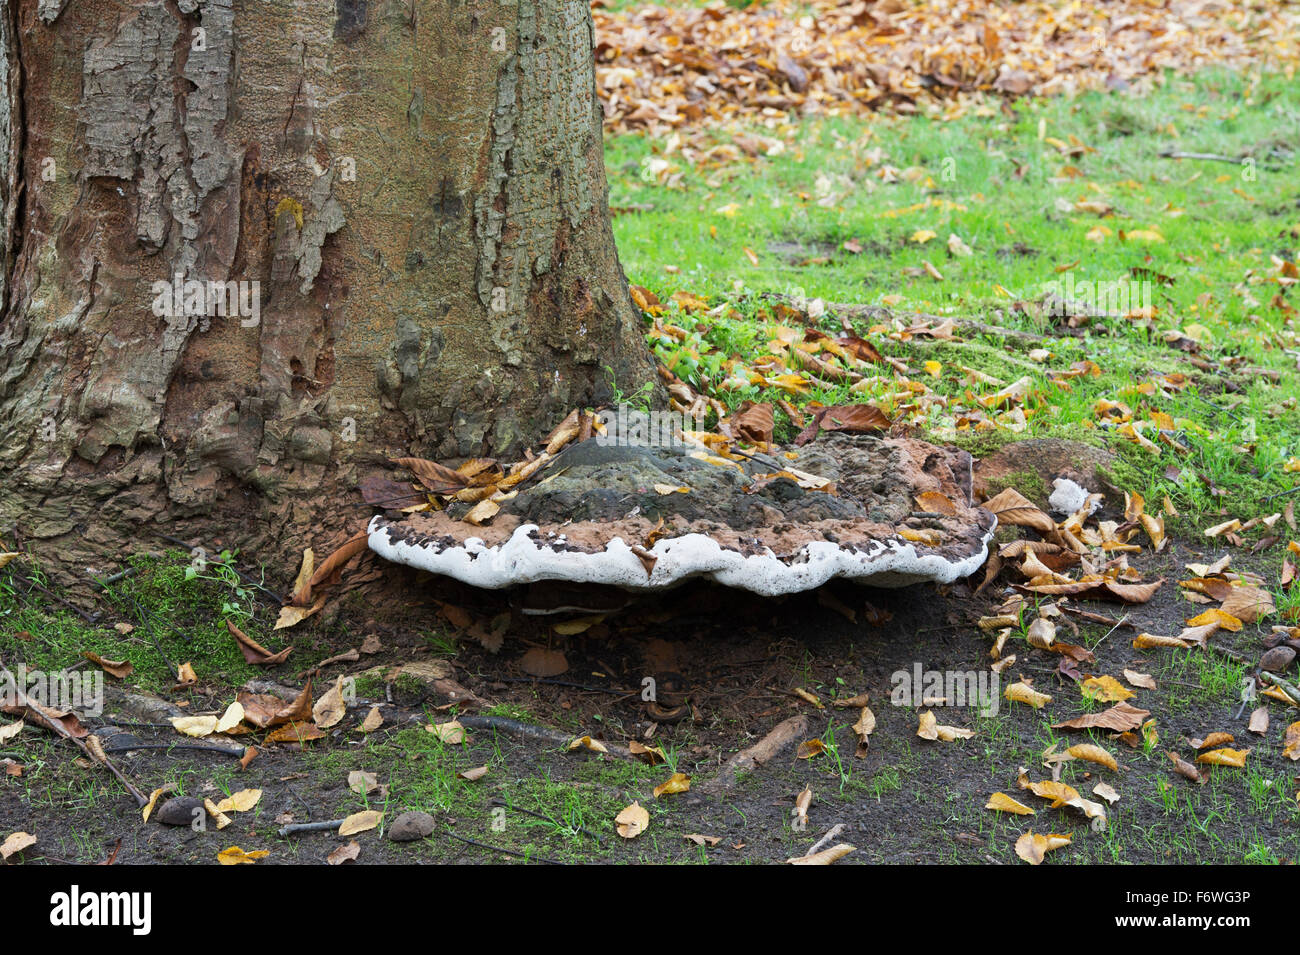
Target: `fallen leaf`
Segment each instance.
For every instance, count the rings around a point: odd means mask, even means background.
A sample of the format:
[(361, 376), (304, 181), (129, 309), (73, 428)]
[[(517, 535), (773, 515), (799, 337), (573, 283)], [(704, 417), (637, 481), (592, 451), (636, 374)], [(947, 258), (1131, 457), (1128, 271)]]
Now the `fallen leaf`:
[(1031, 808), (1024, 805), (1003, 792), (995, 792), (983, 808), (1001, 812), (1006, 812), (1021, 815), (1032, 815), (1036, 812)]
[(799, 856), (788, 859), (786, 864), (805, 866), (823, 866), (831, 864), (857, 850), (851, 844), (841, 843), (809, 856)]
[(1103, 748), (1095, 744), (1076, 744), (1066, 749), (1066, 754), (1076, 759), (1093, 762), (1104, 766), (1113, 771), (1118, 771), (1118, 765), (1114, 757)]
[(322, 729), (328, 729), (338, 724), (343, 718), (346, 713), (346, 703), (343, 697), (343, 677), (339, 676), (334, 685), (327, 690), (316, 703), (312, 710), (312, 717), (317, 726)]
[(1018, 857), (1032, 865), (1037, 865), (1041, 863), (1047, 853), (1071, 844), (1071, 836), (1059, 834), (1036, 834), (1031, 831), (1025, 833), (1019, 837), (1015, 845), (1015, 850)]
[(93, 652), (83, 652), (83, 657), (101, 667), (105, 672), (118, 679), (123, 679), (131, 674), (135, 668), (130, 661), (110, 661)]
[(620, 836), (626, 839), (636, 838), (645, 831), (649, 823), (649, 813), (638, 802), (634, 802), (619, 812), (615, 819), (616, 830)]
[(1086, 679), (1080, 686), (1081, 692), (1085, 698), (1089, 698), (1104, 702), (1116, 702), (1134, 698), (1136, 694), (1122, 686), (1114, 677), (1106, 675)]
[(1246, 756), (1251, 752), (1249, 748), (1240, 750), (1224, 747), (1199, 754), (1196, 761), (1202, 763), (1239, 768), (1244, 768)]
[(10, 834), (0, 845), (0, 859), (7, 860), (12, 856), (37, 843), (37, 837), (28, 833), (20, 831)]
[(666, 794), (675, 794), (685, 792), (690, 789), (690, 776), (677, 771), (667, 780), (654, 787), (653, 794), (656, 799)]
[(366, 810), (346, 817), (338, 830), (338, 836), (348, 836), (375, 829), (382, 821), (385, 813), (374, 810)]
[(1026, 704), (1038, 710), (1051, 701), (1051, 695), (1033, 690), (1026, 682), (1021, 681), (1008, 686), (1004, 692), (1004, 696), (1007, 700)]
[(532, 676), (546, 678), (558, 675), (567, 671), (569, 667), (566, 657), (561, 651), (541, 648), (531, 648), (519, 659), (519, 665), (522, 670)]
[(426, 730), (434, 734), (446, 744), (464, 744), (466, 737), (466, 731), (463, 725), (455, 719), (445, 722), (426, 726)]
[(343, 845), (339, 846), (332, 851), (327, 857), (327, 863), (333, 866), (356, 861), (360, 852), (360, 846), (355, 840)]
[(179, 732), (192, 737), (203, 737), (211, 734), (215, 731), (219, 721), (217, 716), (189, 716), (187, 717), (176, 717), (171, 719), (172, 726)]
[(246, 789), (234, 793), (227, 797), (216, 805), (219, 812), (246, 812), (255, 807), (262, 797), (262, 789)]
[(228, 866), (232, 865), (253, 864), (269, 855), (269, 850), (257, 850), (246, 852), (236, 845), (218, 852), (217, 859), (219, 864)]

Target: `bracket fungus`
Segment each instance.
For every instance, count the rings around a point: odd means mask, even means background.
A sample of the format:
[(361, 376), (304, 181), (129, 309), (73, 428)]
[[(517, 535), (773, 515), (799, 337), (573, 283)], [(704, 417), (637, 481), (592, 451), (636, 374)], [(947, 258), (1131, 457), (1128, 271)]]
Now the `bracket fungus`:
[(611, 443), (594, 437), (567, 447), (515, 493), (504, 495), (491, 519), (477, 524), (464, 520), (470, 505), (452, 501), (445, 509), (373, 517), (368, 530), (370, 548), (384, 558), (490, 589), (548, 580), (611, 585), (633, 591), (660, 590), (697, 577), (768, 596), (811, 590), (836, 577), (890, 588), (925, 581), (947, 583), (974, 573), (983, 563), (997, 520), (971, 501), (971, 456), (911, 439), (830, 434), (803, 448), (721, 456), (699, 446), (651, 447)]

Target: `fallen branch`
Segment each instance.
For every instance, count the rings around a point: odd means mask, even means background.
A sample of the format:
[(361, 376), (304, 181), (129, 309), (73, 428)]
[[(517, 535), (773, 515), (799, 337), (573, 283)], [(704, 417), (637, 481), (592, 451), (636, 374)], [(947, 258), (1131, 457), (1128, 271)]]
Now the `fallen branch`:
[(287, 824), (276, 831), (281, 838), (296, 834), (310, 832), (334, 831), (339, 829), (346, 820), (342, 819), (336, 819), (325, 821)]
[(836, 824), (823, 836), (806, 851), (805, 856), (806, 857), (815, 855), (820, 849), (839, 835), (845, 828), (844, 824)]
[(238, 746), (223, 746), (212, 744), (187, 743), (178, 741), (173, 743), (147, 742), (126, 743), (104, 747), (104, 753), (116, 753), (140, 750), (187, 750), (211, 752), (241, 758), (246, 754), (246, 747)]
[(562, 865), (563, 863), (532, 853), (522, 852), (481, 842), (465, 837), (459, 836), (452, 832), (448, 831), (444, 833), (452, 838), (467, 844), (492, 851), (502, 853), (532, 861), (555, 865)]
[[(504, 717), (492, 716), (458, 716), (456, 721), (468, 729), (491, 729), (515, 736), (520, 736), (543, 740), (567, 748), (577, 737), (572, 734), (528, 724)], [(623, 758), (633, 758), (626, 746), (601, 740), (609, 754)]]
[(1167, 149), (1157, 153), (1161, 158), (1186, 159), (1224, 162), (1239, 165), (1243, 164), (1248, 160), (1241, 158), (1235, 158), (1219, 154), (1177, 151)]
[(3, 661), (0, 659), (0, 672), (13, 688), (16, 705), (25, 709), (25, 715), (39, 725), (74, 743), (90, 761), (104, 764), (122, 784), (141, 808), (148, 804), (149, 800), (108, 758), (106, 754), (97, 755), (82, 740), (78, 739), (56, 720), (47, 717), (37, 705), (31, 702)]
[(739, 774), (753, 770), (769, 761), (783, 749), (809, 732), (809, 720), (807, 715), (798, 715), (789, 718), (779, 724), (756, 744), (735, 754), (726, 761), (716, 775), (697, 789), (700, 793), (715, 794), (724, 791), (735, 785)]
[(1262, 680), (1277, 688), (1297, 705), (1300, 706), (1300, 688), (1279, 677), (1265, 671), (1261, 671), (1259, 675)]

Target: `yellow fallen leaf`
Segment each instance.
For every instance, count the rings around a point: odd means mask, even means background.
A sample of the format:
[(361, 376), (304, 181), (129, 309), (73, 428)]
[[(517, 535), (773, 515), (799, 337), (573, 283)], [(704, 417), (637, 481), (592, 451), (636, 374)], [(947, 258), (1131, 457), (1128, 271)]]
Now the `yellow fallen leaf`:
[(1244, 768), (1246, 756), (1251, 752), (1249, 748), (1240, 750), (1225, 747), (1202, 753), (1197, 757), (1197, 762), (1209, 764), (1240, 768)]
[(1093, 744), (1077, 744), (1067, 748), (1066, 753), (1073, 758), (1097, 763), (1104, 766), (1113, 771), (1118, 771), (1118, 764), (1112, 755), (1099, 745)]
[(375, 829), (382, 821), (385, 813), (374, 810), (366, 810), (351, 815), (344, 819), (338, 830), (338, 836), (349, 836), (357, 833)]
[(996, 792), (990, 798), (984, 808), (996, 811), (1013, 813), (1019, 815), (1032, 815), (1036, 812), (1029, 807), (1024, 805), (1003, 792)]
[(219, 864), (228, 866), (232, 865), (253, 864), (269, 855), (269, 850), (257, 850), (246, 852), (236, 845), (219, 852), (217, 857)]
[(1091, 677), (1083, 681), (1080, 685), (1082, 696), (1104, 702), (1116, 702), (1136, 697), (1135, 693), (1127, 689), (1112, 676), (1105, 675), (1100, 677)]
[(809, 856), (803, 856), (793, 857), (787, 860), (787, 864), (809, 866), (823, 866), (831, 864), (856, 850), (851, 844), (841, 843), (832, 847)]
[(175, 729), (179, 732), (192, 737), (201, 737), (209, 735), (215, 731), (218, 724), (218, 718), (214, 716), (189, 716), (172, 718), (171, 722)]
[(1059, 834), (1036, 834), (1031, 831), (1024, 834), (1017, 840), (1015, 847), (1016, 854), (1023, 860), (1032, 865), (1037, 865), (1041, 863), (1047, 853), (1071, 844), (1071, 836)]
[(796, 753), (797, 759), (809, 759), (822, 754), (826, 751), (826, 746), (823, 740), (817, 738), (804, 741), (799, 744)]
[(256, 806), (262, 795), (262, 789), (245, 789), (232, 794), (217, 804), (218, 810), (222, 812), (247, 812)]
[(1007, 700), (1026, 704), (1036, 709), (1041, 708), (1051, 701), (1051, 695), (1034, 690), (1027, 684), (1022, 681), (1008, 686), (1004, 692), (1004, 696)]
[(956, 727), (937, 724), (937, 720), (932, 711), (926, 710), (921, 713), (917, 733), (918, 737), (929, 740), (936, 740), (948, 742), (958, 739), (971, 738), (975, 731)]
[(584, 748), (597, 753), (607, 753), (608, 751), (606, 746), (598, 740), (594, 740), (589, 734), (575, 739), (570, 742), (567, 747), (567, 751), (573, 751), (580, 748)]
[(657, 799), (666, 794), (675, 794), (689, 791), (691, 777), (679, 772), (673, 774), (669, 779), (653, 788), (653, 796)]

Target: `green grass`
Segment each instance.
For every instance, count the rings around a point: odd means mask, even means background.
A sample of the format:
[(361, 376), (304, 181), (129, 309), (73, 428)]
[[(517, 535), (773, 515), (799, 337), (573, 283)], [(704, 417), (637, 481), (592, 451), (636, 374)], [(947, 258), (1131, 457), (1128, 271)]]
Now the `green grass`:
[[(678, 375), (732, 407), (745, 400), (791, 396), (727, 377), (766, 352), (779, 324), (777, 301), (884, 305), (904, 318), (915, 311), (961, 317), (1033, 334), (1051, 333), (1052, 319), (1035, 306), (1055, 280), (1106, 281), (1150, 273), (1174, 280), (1153, 283), (1150, 321), (1109, 318), (1071, 334), (1051, 334), (1036, 345), (1052, 353), (1043, 363), (1029, 357), (1037, 343), (969, 333), (959, 342), (894, 341), (879, 333), (868, 337), (885, 355), (943, 365), (937, 375), (912, 375), (952, 404), (996, 389), (972, 384), (963, 367), (1011, 381), (1025, 374), (1033, 383), (1024, 430), (964, 431), (940, 408), (918, 422), (931, 436), (974, 446), (1034, 435), (1082, 438), (1120, 451), (1115, 480), (1157, 502), (1167, 493), (1189, 527), (1212, 513), (1252, 508), (1296, 483), (1284, 464), (1300, 454), (1300, 377), (1293, 372), (1300, 342), (1273, 295), (1294, 309), (1297, 295), (1278, 286), (1276, 257), (1294, 260), (1300, 234), (1300, 183), (1294, 146), (1300, 118), (1300, 91), (1284, 78), (1208, 72), (1189, 80), (1170, 78), (1150, 97), (1092, 94), (1075, 99), (1022, 100), (1003, 111), (989, 105), (950, 122), (925, 117), (813, 120), (756, 130), (780, 147), (767, 155), (718, 164), (703, 157), (726, 133), (663, 140), (621, 135), (606, 144), (613, 208), (652, 207), (615, 217), (619, 254), (631, 281), (651, 289), (669, 308), (663, 320), (685, 330), (685, 341), (655, 337), (654, 350)], [(1185, 454), (1165, 446), (1154, 456), (1096, 415), (1100, 400), (1125, 402), (1139, 420), (1163, 412)], [(1160, 374), (1197, 372), (1160, 336), (1174, 330), (1202, 340), (1202, 357), (1215, 366), (1184, 389), (1143, 394), (1134, 388)], [(1161, 148), (1254, 157), (1251, 179), (1240, 165), (1161, 158)], [(794, 403), (878, 400), (894, 385), (887, 383), (861, 393), (813, 388)], [(677, 291), (702, 297), (712, 309), (707, 314), (681, 315), (668, 298)], [(1053, 385), (1053, 376), (1086, 359), (1102, 372)], [(1119, 232), (1158, 231), (1164, 242), (1120, 241)], [(950, 255), (945, 244), (951, 232), (973, 250), (969, 258)], [(1103, 218), (1075, 207), (1077, 200), (1103, 202), (1114, 210)], [(1049, 140), (1086, 147), (1083, 155), (1066, 155)], [(778, 439), (795, 431), (779, 411)], [(928, 260), (944, 275), (938, 283), (922, 271)], [(1098, 243), (1085, 237), (1099, 225), (1110, 232)], [(1281, 373), (1276, 385), (1247, 367)], [(937, 234), (924, 244), (912, 240), (920, 229)], [(830, 314), (819, 325), (834, 332), (839, 322)]]

